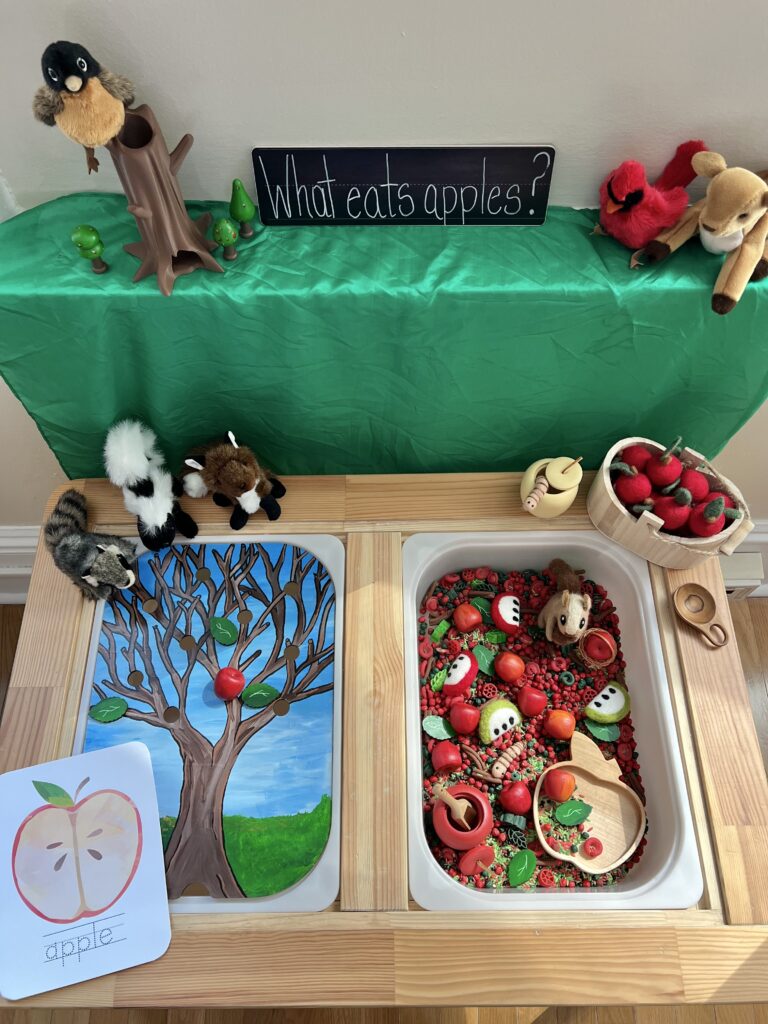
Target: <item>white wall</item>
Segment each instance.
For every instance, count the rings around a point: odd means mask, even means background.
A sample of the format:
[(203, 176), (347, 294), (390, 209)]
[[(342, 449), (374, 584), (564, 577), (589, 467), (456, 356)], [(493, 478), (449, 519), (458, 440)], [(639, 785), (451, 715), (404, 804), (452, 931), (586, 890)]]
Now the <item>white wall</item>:
[[(97, 176), (87, 177), (82, 149), (32, 119), (29, 104), (41, 78), (39, 59), (46, 44), (58, 37), (82, 42), (108, 67), (128, 75), (136, 83), (138, 100), (152, 104), (171, 146), (187, 130), (197, 139), (180, 175), (187, 198), (227, 197), (232, 176), (253, 180), (248, 151), (254, 145), (553, 143), (557, 152), (551, 202), (593, 206), (600, 176), (625, 157), (637, 157), (657, 171), (682, 139), (700, 136), (734, 163), (768, 167), (768, 108), (764, 99), (763, 70), (768, 41), (768, 18), (758, 0), (731, 0), (727, 7), (710, 2), (650, 0), (641, 5), (602, 0), (524, 5), (510, 0), (389, 0), (385, 5), (357, 0), (77, 0), (0, 0), (0, 27), (4, 41), (0, 72), (0, 167), (23, 206), (83, 189), (119, 190), (109, 159)], [(0, 387), (0, 436), (19, 443), (0, 446), (0, 523), (35, 523), (49, 489), (63, 476), (27, 417), (4, 387)], [(754, 452), (764, 451), (768, 408), (734, 439), (719, 466), (743, 485), (756, 515), (768, 516), (768, 474), (754, 468)]]

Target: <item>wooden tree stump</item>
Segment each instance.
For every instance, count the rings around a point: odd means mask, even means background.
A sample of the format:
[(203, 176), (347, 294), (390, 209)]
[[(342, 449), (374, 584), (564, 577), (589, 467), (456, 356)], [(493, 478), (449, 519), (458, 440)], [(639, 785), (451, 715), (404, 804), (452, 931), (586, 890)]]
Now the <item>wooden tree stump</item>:
[(175, 176), (193, 143), (193, 137), (187, 133), (170, 154), (153, 111), (148, 105), (142, 105), (132, 110), (126, 110), (125, 123), (119, 135), (107, 145), (128, 202), (128, 209), (135, 217), (141, 241), (123, 246), (125, 251), (141, 260), (141, 264), (134, 277), (135, 282), (155, 273), (161, 293), (170, 296), (177, 276), (202, 268), (221, 273), (223, 269), (210, 254), (217, 244), (205, 238), (205, 232), (211, 222), (211, 215), (206, 213), (194, 221), (189, 216)]

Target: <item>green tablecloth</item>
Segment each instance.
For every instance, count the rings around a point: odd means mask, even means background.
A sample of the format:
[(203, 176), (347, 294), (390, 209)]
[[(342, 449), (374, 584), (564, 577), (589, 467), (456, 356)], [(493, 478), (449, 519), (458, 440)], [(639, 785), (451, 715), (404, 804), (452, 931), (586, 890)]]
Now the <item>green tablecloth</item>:
[[(627, 251), (612, 240), (591, 236), (594, 212), (554, 208), (544, 227), (270, 228), (219, 275), (199, 271), (178, 280), (171, 298), (162, 297), (152, 277), (134, 286), (135, 259), (122, 252), (122, 244), (138, 237), (122, 195), (78, 194), (47, 203), (0, 226), (0, 369), (70, 476), (102, 475), (101, 446), (106, 429), (118, 417), (135, 414), (154, 426), (173, 466), (189, 444), (231, 429), (282, 473), (406, 472), (520, 469), (540, 455), (580, 454), (594, 467), (616, 437), (638, 434), (671, 440), (680, 432), (691, 446), (712, 457), (761, 403), (768, 392), (768, 282), (749, 286), (738, 308), (722, 318), (708, 308), (718, 261), (694, 242), (658, 269), (630, 272)], [(68, 240), (80, 222), (97, 226), (111, 271), (96, 277)], [(190, 209), (225, 214), (225, 205), (190, 203)]]

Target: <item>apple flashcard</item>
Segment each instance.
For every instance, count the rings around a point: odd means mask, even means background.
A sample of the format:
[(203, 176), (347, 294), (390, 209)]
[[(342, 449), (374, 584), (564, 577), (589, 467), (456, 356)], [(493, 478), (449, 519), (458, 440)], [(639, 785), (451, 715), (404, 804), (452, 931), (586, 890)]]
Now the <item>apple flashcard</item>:
[(167, 950), (171, 935), (158, 807), (149, 750), (143, 743), (132, 742), (0, 775), (0, 994), (8, 999), (20, 999), (155, 960)]

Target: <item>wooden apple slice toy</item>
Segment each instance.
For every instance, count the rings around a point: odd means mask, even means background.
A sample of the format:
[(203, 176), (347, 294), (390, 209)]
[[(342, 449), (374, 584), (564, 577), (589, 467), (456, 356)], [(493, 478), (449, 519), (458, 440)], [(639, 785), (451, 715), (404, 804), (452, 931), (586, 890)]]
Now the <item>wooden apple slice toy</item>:
[[(601, 874), (613, 870), (629, 858), (638, 846), (645, 832), (646, 818), (644, 806), (635, 792), (620, 780), (620, 768), (614, 759), (606, 760), (597, 744), (580, 732), (575, 732), (571, 740), (571, 760), (553, 765), (540, 775), (535, 790), (533, 804), (535, 825), (539, 841), (551, 857), (574, 864), (581, 870), (590, 874)], [(585, 825), (600, 843), (582, 844), (577, 853), (566, 853), (551, 848), (540, 821), (540, 801), (546, 794), (543, 785), (548, 774), (554, 771), (567, 771), (576, 778), (576, 790), (573, 798), (589, 806), (590, 810)]]

